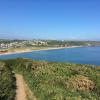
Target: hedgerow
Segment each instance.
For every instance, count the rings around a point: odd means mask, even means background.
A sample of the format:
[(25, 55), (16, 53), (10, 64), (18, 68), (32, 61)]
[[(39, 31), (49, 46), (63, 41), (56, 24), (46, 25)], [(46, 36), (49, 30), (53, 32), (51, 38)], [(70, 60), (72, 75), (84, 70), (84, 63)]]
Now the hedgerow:
[(15, 96), (16, 92), (15, 94), (16, 86), (16, 82), (14, 72), (13, 74), (12, 69), (3, 62), (0, 62), (0, 100), (14, 100)]

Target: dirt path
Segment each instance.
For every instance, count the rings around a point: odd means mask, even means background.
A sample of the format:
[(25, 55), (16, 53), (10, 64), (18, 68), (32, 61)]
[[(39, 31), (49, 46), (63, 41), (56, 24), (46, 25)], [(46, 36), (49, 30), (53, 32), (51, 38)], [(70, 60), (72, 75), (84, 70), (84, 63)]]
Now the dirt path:
[(25, 87), (24, 79), (23, 79), (22, 75), (18, 74), (16, 74), (16, 87), (17, 85), (16, 94), (16, 100), (27, 100), (26, 94)]

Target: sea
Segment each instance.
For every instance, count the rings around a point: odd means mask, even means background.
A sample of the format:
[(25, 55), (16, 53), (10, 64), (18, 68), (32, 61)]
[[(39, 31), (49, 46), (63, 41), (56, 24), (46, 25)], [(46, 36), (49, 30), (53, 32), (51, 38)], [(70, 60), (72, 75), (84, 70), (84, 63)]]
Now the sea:
[(93, 47), (84, 47), (68, 48), (56, 49), (48, 50), (32, 51), (33, 52), (21, 53), (12, 54), (4, 55), (0, 55), (0, 58), (1, 60), (4, 59), (2, 60), (6, 59), (21, 58), (28, 58), (34, 60), (44, 61), (55, 62), (64, 62), (71, 63), (84, 64), (88, 64), (93, 65), (100, 66), (100, 46), (97, 46)]

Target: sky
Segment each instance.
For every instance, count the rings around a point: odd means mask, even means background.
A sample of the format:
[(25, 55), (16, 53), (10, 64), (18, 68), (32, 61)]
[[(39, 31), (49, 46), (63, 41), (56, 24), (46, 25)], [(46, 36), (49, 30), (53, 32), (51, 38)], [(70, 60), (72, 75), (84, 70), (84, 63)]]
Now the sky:
[(100, 40), (100, 0), (0, 0), (0, 39), (52, 39), (71, 40)]

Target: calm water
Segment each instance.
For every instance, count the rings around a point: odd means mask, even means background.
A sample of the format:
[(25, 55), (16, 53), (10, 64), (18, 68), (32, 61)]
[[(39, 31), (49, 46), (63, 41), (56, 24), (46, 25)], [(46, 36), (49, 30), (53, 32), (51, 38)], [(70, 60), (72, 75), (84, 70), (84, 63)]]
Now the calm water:
[(21, 57), (28, 58), (36, 60), (43, 60), (55, 62), (69, 62), (76, 63), (85, 64), (89, 64), (100, 65), (100, 47), (83, 47), (79, 48), (68, 48), (62, 49), (52, 50), (36, 51), (31, 52), (27, 53), (16, 54), (4, 55), (0, 56), (0, 59), (5, 59), (16, 58)]

